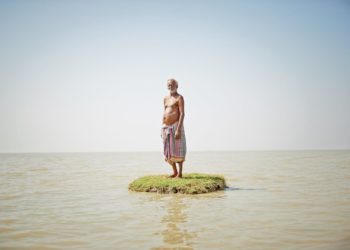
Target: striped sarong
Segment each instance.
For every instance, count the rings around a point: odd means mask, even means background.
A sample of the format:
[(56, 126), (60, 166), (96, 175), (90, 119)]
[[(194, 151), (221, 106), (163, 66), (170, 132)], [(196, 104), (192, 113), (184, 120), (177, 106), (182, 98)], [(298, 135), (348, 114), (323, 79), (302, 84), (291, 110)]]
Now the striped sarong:
[(181, 127), (180, 135), (180, 139), (175, 139), (175, 133), (177, 128), (178, 122), (175, 123), (171, 125), (167, 125), (163, 124), (163, 126), (161, 130), (161, 136), (163, 140), (165, 160), (169, 162), (181, 162), (185, 161), (186, 151), (186, 140), (185, 135), (184, 126)]

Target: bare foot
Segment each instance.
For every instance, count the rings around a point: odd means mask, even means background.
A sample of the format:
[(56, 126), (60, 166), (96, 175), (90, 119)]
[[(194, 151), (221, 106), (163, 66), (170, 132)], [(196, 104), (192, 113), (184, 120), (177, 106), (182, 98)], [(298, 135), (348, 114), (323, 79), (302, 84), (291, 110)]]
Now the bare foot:
[(182, 178), (182, 174), (178, 174), (177, 176), (176, 174), (176, 178)]
[(175, 173), (167, 177), (169, 178), (173, 178), (177, 176), (177, 172), (175, 175)]

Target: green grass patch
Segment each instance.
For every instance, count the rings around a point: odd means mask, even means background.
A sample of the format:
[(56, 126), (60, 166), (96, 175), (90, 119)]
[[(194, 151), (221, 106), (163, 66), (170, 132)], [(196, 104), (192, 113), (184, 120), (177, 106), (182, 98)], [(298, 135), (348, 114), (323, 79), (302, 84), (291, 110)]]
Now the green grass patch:
[(183, 178), (169, 178), (168, 175), (156, 175), (140, 177), (129, 184), (129, 190), (140, 192), (172, 193), (195, 194), (205, 193), (212, 192), (219, 190), (223, 190), (226, 186), (224, 177), (220, 175), (205, 174), (195, 173), (189, 173), (187, 174), (183, 174)]

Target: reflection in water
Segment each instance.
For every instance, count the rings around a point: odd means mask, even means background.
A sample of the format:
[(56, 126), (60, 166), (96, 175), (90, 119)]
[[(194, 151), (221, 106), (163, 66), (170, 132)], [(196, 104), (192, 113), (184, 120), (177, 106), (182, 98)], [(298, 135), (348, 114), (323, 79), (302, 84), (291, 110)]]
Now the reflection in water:
[(197, 242), (198, 236), (198, 232), (190, 231), (186, 228), (189, 228), (191, 223), (191, 219), (188, 215), (189, 207), (194, 201), (199, 200), (206, 200), (209, 202), (213, 202), (213, 199), (221, 199), (225, 197), (225, 193), (221, 191), (211, 193), (196, 195), (184, 195), (180, 194), (169, 196), (157, 196), (153, 197), (153, 199), (164, 202), (167, 213), (162, 219), (161, 222), (165, 227), (160, 234), (162, 235), (163, 239), (163, 245), (156, 247), (152, 248), (152, 250), (167, 249), (194, 249), (194, 245), (199, 242)]
[(168, 197), (165, 205), (168, 213), (162, 218), (161, 223), (165, 225), (165, 229), (160, 233), (163, 237), (163, 243), (165, 244), (159, 247), (152, 248), (153, 250), (160, 249), (193, 249), (193, 239), (197, 237), (197, 234), (194, 232), (189, 232), (185, 229), (185, 225), (187, 221), (187, 216), (185, 212), (188, 206), (185, 202), (185, 196), (176, 195)]

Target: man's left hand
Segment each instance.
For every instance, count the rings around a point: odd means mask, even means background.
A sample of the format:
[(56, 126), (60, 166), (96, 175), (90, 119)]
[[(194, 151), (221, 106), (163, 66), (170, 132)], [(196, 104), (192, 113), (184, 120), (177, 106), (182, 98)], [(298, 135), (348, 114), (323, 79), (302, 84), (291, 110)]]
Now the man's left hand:
[(175, 139), (180, 139), (181, 137), (181, 132), (177, 130), (176, 129), (175, 135)]

